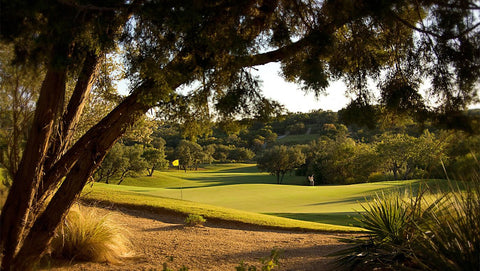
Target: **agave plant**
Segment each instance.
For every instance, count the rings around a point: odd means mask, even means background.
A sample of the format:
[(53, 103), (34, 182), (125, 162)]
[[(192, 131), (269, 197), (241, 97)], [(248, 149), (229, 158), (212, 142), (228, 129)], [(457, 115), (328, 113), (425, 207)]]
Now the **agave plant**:
[(433, 212), (429, 222), (417, 227), (422, 233), (421, 237), (416, 244), (416, 252), (418, 258), (427, 269), (432, 270), (480, 270), (480, 182), (478, 176), (471, 182), (467, 183), (465, 189), (462, 189), (457, 186), (452, 186), (452, 191), (445, 204), (442, 208), (438, 208)]
[(358, 221), (370, 232), (364, 237), (349, 241), (353, 246), (336, 254), (340, 264), (348, 266), (352, 270), (359, 269), (370, 270), (377, 268), (384, 270), (412, 270), (416, 269), (427, 270), (480, 270), (480, 178), (477, 178), (461, 187), (450, 182), (450, 189), (441, 193), (431, 193), (431, 189), (427, 187), (422, 188), (414, 195), (410, 194), (403, 197), (399, 193), (379, 194), (372, 200), (362, 205), (364, 211)]
[(372, 269), (380, 266), (383, 270), (393, 270), (422, 268), (423, 262), (417, 259), (414, 248), (417, 241), (422, 235), (419, 229), (430, 220), (432, 211), (435, 207), (441, 206), (445, 198), (441, 197), (430, 199), (430, 188), (421, 185), (416, 194), (414, 194), (412, 189), (403, 193), (399, 192), (382, 193), (376, 194), (374, 198), (362, 204), (363, 212), (360, 212), (360, 218), (356, 220), (368, 231), (368, 235), (352, 240), (344, 240), (355, 245), (336, 254), (336, 256), (341, 256), (337, 259), (339, 264), (347, 266), (352, 270), (359, 269)]

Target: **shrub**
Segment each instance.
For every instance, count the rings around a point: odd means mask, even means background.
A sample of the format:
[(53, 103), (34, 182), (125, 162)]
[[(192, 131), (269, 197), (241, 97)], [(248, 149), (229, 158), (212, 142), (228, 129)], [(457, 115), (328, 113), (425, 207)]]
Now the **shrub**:
[(382, 193), (376, 195), (374, 198), (362, 205), (364, 212), (360, 214), (359, 221), (362, 227), (370, 231), (368, 234), (357, 239), (343, 240), (355, 245), (350, 248), (342, 251), (336, 255), (341, 257), (338, 260), (340, 264), (350, 267), (352, 270), (358, 267), (368, 269), (373, 269), (380, 266), (386, 270), (392, 270), (399, 269), (412, 258), (409, 243), (415, 234), (414, 221), (420, 211), (421, 193), (409, 203), (403, 199), (403, 195), (399, 193)]
[(422, 233), (416, 244), (416, 254), (421, 264), (433, 270), (480, 270), (480, 181), (477, 174), (476, 179), (470, 183), (465, 183), (465, 188), (463, 192), (458, 186), (452, 188), (453, 191), (446, 200), (443, 208), (438, 208), (432, 214), (428, 222), (419, 227), (419, 231)]
[(431, 193), (426, 193), (432, 189), (420, 188), (416, 195), (408, 195), (404, 197), (398, 194), (385, 194), (379, 195), (372, 201), (363, 205), (364, 210), (359, 221), (369, 232), (366, 237), (346, 241), (355, 245), (350, 248), (337, 253), (339, 263), (348, 266), (352, 270), (357, 268), (364, 269), (371, 269), (380, 268), (384, 270), (416, 269), (431, 270), (480, 270), (480, 180), (477, 175), (476, 179), (467, 183), (461, 183), (466, 187), (454, 186), (451, 182), (450, 191), (443, 191), (438, 195)]
[(70, 210), (61, 226), (58, 228), (52, 241), (51, 250), (52, 256), (72, 260), (83, 261), (104, 262), (119, 263), (124, 258), (130, 256), (130, 246), (124, 230), (114, 223), (109, 216), (101, 216), (93, 210), (76, 205)]
[(207, 220), (200, 215), (190, 214), (189, 214), (187, 218), (185, 220), (185, 225), (188, 226), (198, 226), (203, 225), (206, 221)]

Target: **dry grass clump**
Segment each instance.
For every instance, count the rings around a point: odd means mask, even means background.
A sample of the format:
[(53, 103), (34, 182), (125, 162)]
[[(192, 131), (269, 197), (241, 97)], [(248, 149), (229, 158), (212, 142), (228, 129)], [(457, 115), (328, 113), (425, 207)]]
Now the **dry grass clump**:
[(70, 210), (65, 220), (57, 230), (51, 246), (51, 252), (53, 257), (79, 261), (103, 262), (118, 263), (127, 257), (131, 256), (131, 247), (127, 236), (127, 232), (118, 225), (114, 223), (109, 215), (100, 215), (95, 210), (76, 205)]

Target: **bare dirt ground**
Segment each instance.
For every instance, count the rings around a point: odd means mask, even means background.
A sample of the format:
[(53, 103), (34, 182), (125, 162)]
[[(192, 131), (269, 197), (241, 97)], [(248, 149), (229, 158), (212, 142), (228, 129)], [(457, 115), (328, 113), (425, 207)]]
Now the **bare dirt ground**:
[(234, 270), (242, 261), (248, 264), (257, 266), (257, 271), (261, 267), (260, 259), (268, 257), (272, 249), (281, 249), (280, 264), (275, 270), (339, 270), (333, 263), (333, 258), (326, 255), (347, 247), (336, 238), (353, 236), (352, 234), (342, 234), (286, 231), (263, 229), (258, 227), (227, 222), (217, 221), (207, 221), (206, 226), (194, 227), (187, 227), (183, 225), (184, 218), (177, 215), (152, 213), (128, 209), (108, 208), (95, 208), (102, 214), (109, 213), (115, 221), (126, 228), (130, 235), (135, 256), (121, 264), (93, 263), (65, 263), (59, 266), (47, 268), (50, 270), (140, 270), (162, 270), (164, 262), (168, 264), (168, 268), (176, 270), (184, 266), (191, 270)]

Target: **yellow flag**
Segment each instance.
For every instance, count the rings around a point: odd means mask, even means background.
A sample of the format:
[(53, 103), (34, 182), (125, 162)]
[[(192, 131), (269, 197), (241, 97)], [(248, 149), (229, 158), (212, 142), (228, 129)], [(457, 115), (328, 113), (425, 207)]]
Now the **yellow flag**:
[(177, 159), (178, 160), (174, 160), (172, 163), (173, 166), (179, 166), (179, 160)]

